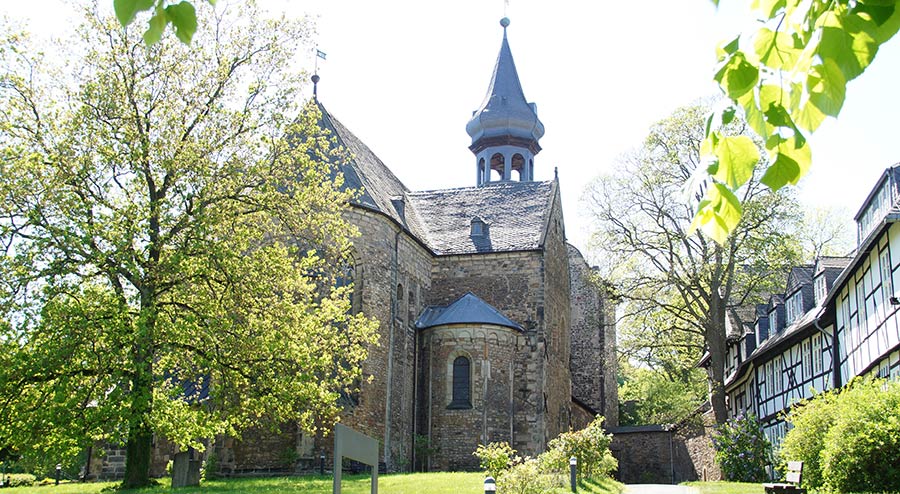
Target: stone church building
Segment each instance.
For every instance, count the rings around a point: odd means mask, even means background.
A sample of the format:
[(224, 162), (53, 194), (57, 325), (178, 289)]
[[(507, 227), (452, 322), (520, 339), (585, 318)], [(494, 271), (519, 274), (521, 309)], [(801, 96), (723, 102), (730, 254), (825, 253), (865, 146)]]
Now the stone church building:
[(523, 454), (537, 454), (559, 433), (586, 425), (595, 415), (604, 415), (611, 426), (617, 423), (613, 308), (600, 288), (589, 281), (591, 271), (579, 251), (566, 242), (558, 180), (534, 181), (534, 171), (544, 126), (523, 93), (506, 35), (507, 19), (502, 20), (503, 39), (485, 99), (466, 125), (474, 158), (474, 181), (471, 187), (411, 192), (378, 157), (319, 102), (323, 125), (353, 157), (341, 165), (347, 186), (363, 189), (348, 215), (362, 233), (355, 241), (355, 303), (365, 313), (380, 320), (380, 345), (371, 349), (363, 373), (371, 378), (348, 405), (341, 422), (382, 441), (383, 460), (390, 471), (412, 464), (423, 465), (423, 458), (415, 458), (417, 436), (434, 450), (427, 460), (430, 469), (447, 470), (478, 468), (473, 452), (478, 444), (505, 440)]
[[(360, 392), (346, 397), (341, 422), (380, 441), (382, 461), (388, 471), (477, 469), (479, 461), (472, 454), (479, 444), (505, 440), (523, 455), (536, 455), (559, 433), (583, 427), (596, 416), (605, 415), (607, 427), (617, 425), (614, 309), (602, 288), (590, 280), (592, 271), (578, 250), (566, 242), (558, 180), (534, 181), (534, 172), (544, 126), (523, 93), (506, 36), (507, 19), (502, 20), (503, 39), (486, 97), (466, 125), (475, 162), (473, 186), (429, 191), (410, 191), (365, 144), (318, 102), (322, 126), (352, 157), (339, 165), (346, 185), (362, 191), (346, 213), (362, 234), (354, 240), (353, 306), (380, 322), (379, 344), (370, 348)], [(221, 474), (241, 474), (315, 469), (323, 452), (330, 466), (331, 437), (310, 437), (288, 426), (279, 434), (249, 432), (240, 440), (217, 440), (211, 450)], [(174, 451), (156, 447), (153, 470), (161, 474)], [(115, 475), (108, 460), (101, 477)]]

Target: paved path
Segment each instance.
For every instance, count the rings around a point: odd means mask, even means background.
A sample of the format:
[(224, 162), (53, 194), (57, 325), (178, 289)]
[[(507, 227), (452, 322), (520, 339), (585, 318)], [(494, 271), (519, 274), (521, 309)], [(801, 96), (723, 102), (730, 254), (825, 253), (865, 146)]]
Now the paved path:
[(697, 494), (697, 490), (689, 487), (674, 485), (650, 484), (633, 484), (625, 486), (624, 494)]

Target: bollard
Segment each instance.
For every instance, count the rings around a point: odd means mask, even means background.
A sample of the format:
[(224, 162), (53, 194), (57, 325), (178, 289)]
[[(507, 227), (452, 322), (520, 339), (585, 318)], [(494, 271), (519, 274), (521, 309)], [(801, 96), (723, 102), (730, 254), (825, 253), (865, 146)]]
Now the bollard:
[(572, 492), (577, 492), (576, 479), (577, 460), (575, 457), (571, 457), (569, 461), (570, 469), (570, 483)]
[(61, 464), (57, 464), (56, 467), (56, 472), (55, 485), (59, 485), (61, 477)]
[(496, 492), (496, 486), (494, 478), (488, 475), (484, 482), (484, 490), (485, 494), (492, 494)]
[(324, 451), (325, 450), (322, 450), (319, 457), (320, 461), (319, 469), (320, 475), (324, 475), (325, 473), (325, 463), (326, 457)]

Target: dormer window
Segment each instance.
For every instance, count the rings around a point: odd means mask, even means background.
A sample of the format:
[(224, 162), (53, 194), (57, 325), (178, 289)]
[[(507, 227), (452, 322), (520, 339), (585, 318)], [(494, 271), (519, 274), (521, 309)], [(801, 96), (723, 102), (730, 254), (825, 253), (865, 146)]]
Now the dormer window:
[(471, 236), (482, 236), (486, 235), (487, 231), (487, 225), (481, 219), (476, 217), (472, 220), (471, 225)]

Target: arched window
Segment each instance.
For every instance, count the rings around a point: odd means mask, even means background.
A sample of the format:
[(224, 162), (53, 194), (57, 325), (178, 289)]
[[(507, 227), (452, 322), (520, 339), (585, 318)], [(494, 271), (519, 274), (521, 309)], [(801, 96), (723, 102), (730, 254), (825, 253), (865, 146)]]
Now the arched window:
[(454, 360), (452, 368), (452, 399), (448, 408), (455, 409), (467, 409), (472, 407), (471, 402), (471, 369), (470, 360), (464, 356), (459, 356)]
[(490, 164), (491, 174), (490, 181), (506, 180), (505, 173), (505, 158), (501, 153), (496, 153), (491, 156)]
[(405, 314), (405, 310), (403, 302), (404, 296), (404, 288), (402, 284), (398, 284), (396, 290), (396, 305), (394, 317), (399, 321), (402, 326), (403, 318)]
[(477, 179), (479, 185), (486, 182), (490, 177), (489, 173), (487, 173), (485, 163), (485, 158), (480, 158), (478, 165), (478, 181)]
[(522, 154), (517, 153), (512, 156), (511, 163), (511, 167), (512, 171), (516, 173), (516, 180), (521, 181), (527, 181), (528, 177), (525, 174), (525, 160)]

